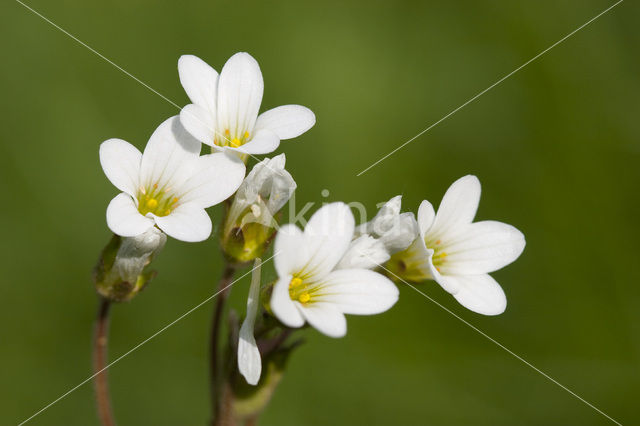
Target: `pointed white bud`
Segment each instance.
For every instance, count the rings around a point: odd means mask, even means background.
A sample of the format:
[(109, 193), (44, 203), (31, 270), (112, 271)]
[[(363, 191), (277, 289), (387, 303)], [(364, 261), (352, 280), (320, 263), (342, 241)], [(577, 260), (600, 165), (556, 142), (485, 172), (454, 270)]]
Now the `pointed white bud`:
[(256, 386), (260, 378), (262, 368), (261, 357), (254, 335), (254, 329), (256, 317), (259, 306), (260, 285), (261, 277), (261, 258), (256, 258), (254, 264), (254, 268), (252, 272), (252, 279), (247, 302), (247, 309), (246, 316), (239, 333), (238, 354), (238, 367), (240, 372), (245, 378), (248, 383)]
[(118, 275), (124, 281), (135, 284), (143, 270), (150, 262), (152, 256), (156, 254), (164, 247), (167, 238), (165, 234), (156, 227), (151, 227), (144, 233), (135, 237), (122, 238), (122, 243), (117, 253), (113, 267), (111, 272)]
[(269, 244), (277, 226), (276, 217), (277, 213), (289, 200), (296, 188), (296, 184), (292, 177), (285, 169), (285, 155), (281, 154), (271, 159), (266, 159), (255, 165), (237, 191), (230, 208), (225, 222), (223, 234), (223, 245), (225, 252), (232, 258), (240, 262), (250, 261), (261, 255)]
[(284, 153), (270, 159), (268, 158), (255, 165), (238, 190), (234, 201), (247, 206), (254, 204), (265, 204), (272, 215), (279, 211), (290, 198), (296, 188), (296, 184), (292, 177), (285, 169), (286, 158)]
[(400, 213), (402, 196), (398, 195), (390, 200), (382, 206), (374, 218), (370, 221), (357, 227), (356, 230), (356, 235), (363, 235), (368, 234), (382, 242), (390, 254), (394, 254), (407, 248), (418, 235), (418, 227), (413, 213)]

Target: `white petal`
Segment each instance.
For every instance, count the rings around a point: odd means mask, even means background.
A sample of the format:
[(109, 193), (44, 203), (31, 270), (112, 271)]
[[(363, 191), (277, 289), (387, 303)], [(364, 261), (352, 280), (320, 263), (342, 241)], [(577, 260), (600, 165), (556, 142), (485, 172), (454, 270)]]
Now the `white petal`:
[(435, 218), (435, 213), (434, 209), (432, 205), (429, 201), (425, 200), (419, 205), (418, 216), (417, 220), (421, 238), (424, 238), (425, 234), (431, 227)]
[(347, 204), (336, 202), (321, 207), (310, 219), (305, 228), (304, 235), (305, 241), (304, 245), (308, 251), (309, 260), (301, 273), (314, 279), (323, 277), (333, 269), (346, 252), (353, 236), (355, 224), (354, 218)]
[(453, 278), (458, 282), (459, 290), (454, 296), (458, 301), (461, 304), (472, 311), (485, 315), (498, 315), (504, 312), (506, 308), (507, 302), (505, 294), (499, 284), (490, 275), (484, 274), (482, 275), (458, 276)]
[(204, 108), (198, 105), (193, 104), (189, 104), (182, 109), (180, 113), (180, 121), (183, 127), (196, 139), (201, 142), (210, 146), (213, 146), (215, 137), (215, 116)]
[(109, 139), (101, 144), (99, 151), (100, 162), (106, 176), (118, 189), (134, 197), (136, 196), (139, 184), (139, 176), (141, 159), (142, 155), (139, 150), (129, 143), (123, 140), (117, 139)]
[(289, 284), (293, 276), (289, 275), (281, 277), (274, 286), (270, 304), (271, 309), (275, 316), (284, 324), (289, 327), (296, 328), (304, 325), (304, 319), (300, 312), (291, 299), (289, 293)]
[(318, 295), (313, 297), (321, 303), (328, 303), (337, 307), (339, 311), (347, 314), (368, 315), (381, 313), (392, 307), (398, 299), (399, 293), (395, 285), (387, 278), (376, 272), (363, 269), (343, 269), (332, 272), (319, 283), (320, 289)]
[(278, 148), (280, 141), (276, 134), (270, 130), (266, 129), (262, 129), (257, 131), (250, 141), (236, 148), (226, 147), (227, 149), (244, 153), (257, 155), (270, 153), (274, 151)]
[(278, 230), (274, 246), (274, 258), (275, 268), (279, 277), (289, 276), (300, 271), (304, 265), (308, 260), (308, 252), (305, 246), (305, 241), (302, 231), (296, 225), (290, 224), (281, 226)]
[(512, 226), (498, 221), (481, 221), (466, 226), (455, 239), (446, 241), (444, 249), (447, 255), (441, 269), (443, 273), (457, 275), (471, 275), (488, 273), (500, 269), (516, 260), (524, 250), (525, 244), (525, 237), (519, 230)]
[(247, 53), (241, 52), (232, 56), (225, 64), (220, 74), (218, 86), (218, 130), (222, 132), (229, 129), (231, 136), (239, 137), (246, 131), (252, 132), (256, 121), (263, 94), (263, 78), (257, 61)]
[(218, 74), (215, 69), (199, 58), (193, 55), (182, 55), (178, 62), (178, 68), (180, 81), (192, 103), (199, 105), (207, 109), (215, 115), (216, 103), (216, 92), (218, 80)]
[(125, 237), (135, 237), (145, 232), (154, 225), (153, 219), (144, 216), (140, 214), (131, 196), (125, 193), (121, 193), (113, 198), (107, 208), (106, 216), (108, 226), (113, 233)]
[(378, 211), (374, 218), (370, 221), (357, 227), (357, 232), (360, 234), (370, 234), (377, 238), (389, 232), (395, 225), (401, 209), (402, 196), (398, 195), (386, 202)]
[(187, 242), (197, 242), (205, 240), (210, 236), (212, 229), (212, 223), (207, 213), (202, 207), (192, 203), (179, 204), (169, 215), (161, 217), (152, 215), (158, 227), (168, 235), (176, 239)]
[(458, 227), (470, 224), (475, 216), (479, 204), (481, 189), (479, 180), (474, 175), (468, 175), (459, 179), (452, 184), (446, 192), (440, 205), (432, 226), (428, 233), (431, 238), (436, 238), (443, 235), (456, 232)]
[(254, 268), (252, 272), (252, 279), (247, 302), (247, 309), (246, 316), (239, 332), (238, 355), (238, 365), (240, 373), (243, 375), (249, 384), (254, 385), (258, 383), (261, 373), (262, 366), (260, 353), (254, 335), (254, 327), (256, 316), (259, 306), (261, 271), (261, 259), (257, 258), (254, 263)]
[(303, 106), (297, 105), (286, 105), (274, 108), (263, 113), (258, 116), (255, 126), (256, 130), (261, 129), (268, 129), (274, 132), (281, 140), (294, 138), (306, 132), (314, 125), (316, 120), (313, 112), (309, 109)]
[(179, 191), (178, 196), (181, 202), (188, 203), (193, 203), (203, 208), (207, 208), (223, 201), (231, 196), (238, 188), (242, 182), (245, 174), (245, 166), (243, 162), (235, 156), (224, 153), (217, 153), (200, 156), (195, 163), (192, 176), (182, 185)]
[(191, 175), (193, 164), (197, 159), (202, 145), (188, 133), (180, 123), (178, 116), (174, 116), (163, 122), (152, 135), (142, 155), (140, 183), (146, 187), (157, 183), (160, 188), (165, 187), (173, 188), (181, 186)]
[[(439, 270), (434, 266), (433, 261), (434, 250), (425, 247), (427, 254), (426, 265), (433, 280), (434, 280), (446, 291), (452, 294), (456, 294), (459, 290), (459, 282), (452, 277), (448, 275), (441, 274)], [(418, 238), (415, 242), (424, 244), (424, 240)]]
[(394, 254), (407, 248), (413, 241), (418, 233), (418, 227), (413, 213), (400, 213), (401, 208), (402, 196), (399, 195), (392, 198), (381, 207), (374, 218), (369, 222), (361, 225), (356, 228), (356, 235), (367, 234), (379, 239), (384, 245), (389, 254)]
[(376, 239), (368, 235), (362, 235), (352, 241), (347, 251), (336, 267), (336, 269), (374, 269), (385, 263), (390, 257), (382, 241)]
[(298, 302), (294, 302), (308, 323), (322, 333), (330, 337), (338, 338), (343, 336), (347, 333), (346, 320), (343, 313), (338, 310), (334, 305), (327, 303), (311, 303), (305, 306), (302, 305)]

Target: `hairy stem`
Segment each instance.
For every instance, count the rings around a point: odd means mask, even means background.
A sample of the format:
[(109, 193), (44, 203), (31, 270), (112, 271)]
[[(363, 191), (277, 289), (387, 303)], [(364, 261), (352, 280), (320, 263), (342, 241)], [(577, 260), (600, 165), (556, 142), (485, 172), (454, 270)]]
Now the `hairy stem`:
[(219, 347), (220, 331), (225, 303), (229, 295), (230, 287), (235, 271), (235, 267), (227, 263), (219, 282), (217, 291), (221, 293), (216, 297), (216, 303), (213, 314), (210, 342), (210, 380), (211, 402), (213, 412), (212, 425), (220, 425), (221, 416), (221, 412), (224, 408), (222, 403), (223, 389), (224, 387), (221, 378), (221, 356)]
[(106, 369), (108, 353), (108, 342), (109, 314), (111, 302), (107, 299), (101, 297), (98, 309), (98, 313), (95, 325), (93, 352), (93, 358), (94, 382), (96, 401), (99, 419), (103, 426), (115, 426), (115, 421), (113, 417), (110, 400), (108, 386), (108, 379)]

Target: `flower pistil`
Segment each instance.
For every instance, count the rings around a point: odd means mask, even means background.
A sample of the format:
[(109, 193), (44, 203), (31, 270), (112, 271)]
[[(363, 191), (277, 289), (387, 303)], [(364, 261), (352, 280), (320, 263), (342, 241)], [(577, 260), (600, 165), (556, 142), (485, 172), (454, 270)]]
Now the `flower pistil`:
[(179, 198), (170, 193), (171, 188), (158, 188), (158, 184), (154, 183), (151, 188), (147, 188), (141, 187), (139, 191), (137, 199), (138, 203), (138, 211), (143, 215), (151, 213), (159, 217), (168, 216), (177, 205)]

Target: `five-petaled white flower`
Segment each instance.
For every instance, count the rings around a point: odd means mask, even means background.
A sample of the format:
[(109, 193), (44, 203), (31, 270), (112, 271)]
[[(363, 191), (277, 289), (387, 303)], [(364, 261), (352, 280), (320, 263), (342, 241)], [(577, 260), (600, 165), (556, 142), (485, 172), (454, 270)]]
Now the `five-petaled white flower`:
[(180, 115), (181, 122), (192, 135), (203, 143), (218, 148), (230, 149), (246, 154), (264, 154), (272, 152), (278, 147), (281, 140), (294, 138), (309, 130), (315, 123), (315, 117), (312, 111), (300, 105), (285, 105), (266, 111), (258, 116), (264, 88), (262, 74), (256, 60), (247, 53), (241, 52), (235, 54), (227, 61), (219, 75), (213, 68), (196, 56), (184, 55), (179, 59), (178, 66), (180, 81), (192, 103), (183, 108)]
[(322, 207), (311, 217), (303, 232), (296, 226), (291, 224), (281, 227), (276, 238), (274, 253), (275, 267), (279, 278), (274, 286), (271, 301), (271, 308), (276, 317), (284, 324), (290, 327), (300, 327), (306, 322), (330, 337), (340, 337), (346, 335), (346, 320), (344, 314), (368, 315), (384, 312), (394, 305), (398, 298), (398, 291), (391, 281), (382, 275), (367, 269), (338, 269), (337, 265), (350, 246), (354, 231), (354, 218), (346, 203), (331, 203)]
[(481, 189), (479, 180), (474, 176), (468, 175), (454, 182), (446, 192), (436, 215), (431, 204), (426, 200), (421, 203), (418, 214), (418, 222), (420, 235), (408, 250), (414, 259), (420, 258), (421, 268), (465, 307), (475, 312), (486, 315), (498, 315), (506, 309), (506, 297), (501, 287), (488, 273), (498, 270), (516, 260), (525, 248), (525, 236), (513, 226), (495, 221), (483, 221), (472, 223), (479, 203)]
[(122, 192), (111, 201), (107, 209), (107, 224), (113, 232), (124, 237), (132, 237), (142, 234), (155, 225), (167, 234), (177, 239), (190, 242), (202, 241), (209, 237), (212, 227), (211, 220), (204, 209), (221, 202), (233, 194), (242, 182), (245, 171), (245, 165), (234, 156), (218, 153), (199, 156), (201, 144), (187, 133), (176, 116), (165, 120), (153, 133), (143, 153), (127, 142), (119, 139), (109, 139), (100, 145), (100, 161), (107, 178)]

